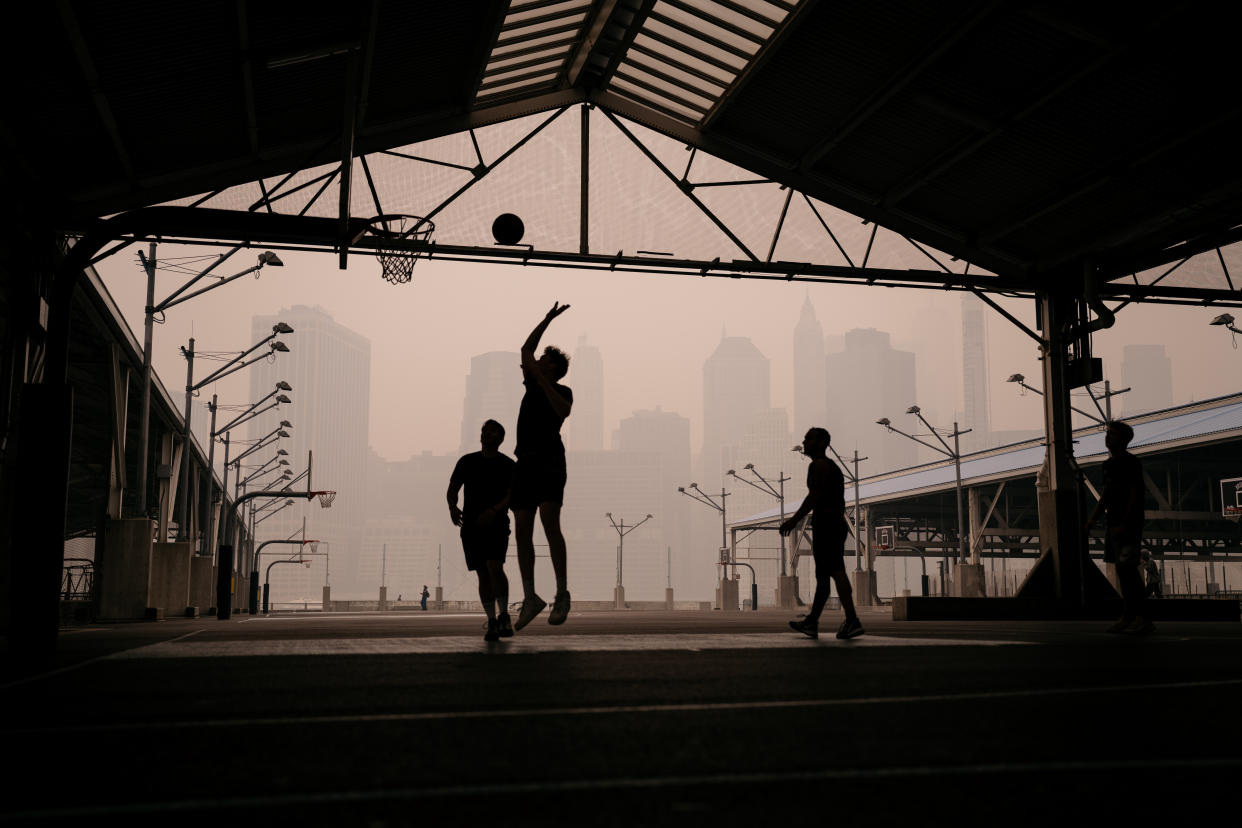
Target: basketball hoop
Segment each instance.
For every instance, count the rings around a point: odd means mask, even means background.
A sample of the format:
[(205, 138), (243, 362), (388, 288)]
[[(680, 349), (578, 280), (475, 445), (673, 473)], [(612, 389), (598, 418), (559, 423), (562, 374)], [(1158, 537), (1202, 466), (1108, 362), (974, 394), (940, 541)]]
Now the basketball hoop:
[(434, 222), (429, 219), (412, 215), (392, 214), (379, 216), (371, 220), (370, 230), (383, 278), (391, 284), (403, 284), (412, 281), (412, 271), (415, 264), (424, 251), (411, 248), (408, 242), (429, 242), (435, 228)]
[(311, 541), (310, 544), (312, 554), (317, 554), (319, 546), (319, 541)]
[(337, 491), (328, 491), (313, 491), (309, 493), (308, 498), (318, 498), (321, 508), (327, 509), (331, 507), (337, 494)]

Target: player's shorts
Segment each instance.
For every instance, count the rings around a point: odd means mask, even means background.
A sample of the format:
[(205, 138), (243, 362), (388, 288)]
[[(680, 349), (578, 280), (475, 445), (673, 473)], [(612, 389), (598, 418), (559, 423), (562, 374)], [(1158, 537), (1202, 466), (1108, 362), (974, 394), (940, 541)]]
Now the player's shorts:
[(509, 537), (509, 532), (506, 528), (503, 532), (494, 530), (484, 531), (463, 529), (461, 537), (468, 570), (475, 571), (486, 567), (486, 561), (497, 561), (503, 563), (506, 559)]
[(558, 453), (549, 453), (518, 458), (514, 475), (510, 498), (510, 507), (513, 511), (524, 510), (533, 510), (541, 504), (551, 502), (559, 506), (563, 504), (564, 490), (567, 478), (565, 455)]
[(812, 546), (817, 578), (845, 571), (844, 554), (844, 543), (849, 531), (848, 524), (842, 519), (835, 526), (831, 524), (822, 528), (813, 528), (812, 537)]

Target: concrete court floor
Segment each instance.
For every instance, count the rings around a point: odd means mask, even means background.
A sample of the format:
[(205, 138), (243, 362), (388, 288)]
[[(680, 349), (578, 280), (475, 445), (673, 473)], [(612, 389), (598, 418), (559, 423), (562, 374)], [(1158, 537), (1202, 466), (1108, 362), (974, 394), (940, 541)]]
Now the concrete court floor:
[[(57, 662), (32, 673), (7, 664), (0, 679), (0, 737), (11, 760), (0, 802), (0, 821), (37, 824), (117, 817), (133, 823), (195, 824), (242, 818), (277, 824), (415, 825), (440, 815), (455, 821), (515, 824), (770, 824), (813, 820), (851, 825), (924, 824), (1038, 824), (1067, 819), (1180, 819), (1238, 805), (1233, 784), (1242, 770), (1242, 623), (1166, 623), (1149, 639), (1109, 636), (1097, 622), (892, 622), (886, 610), (864, 613), (867, 636), (848, 642), (806, 639), (786, 630), (787, 613), (581, 612), (557, 629), (541, 618), (509, 642), (482, 642), (482, 615), (424, 613), (245, 616), (75, 627), (62, 631)], [(830, 634), (840, 616), (827, 613), (824, 628)]]

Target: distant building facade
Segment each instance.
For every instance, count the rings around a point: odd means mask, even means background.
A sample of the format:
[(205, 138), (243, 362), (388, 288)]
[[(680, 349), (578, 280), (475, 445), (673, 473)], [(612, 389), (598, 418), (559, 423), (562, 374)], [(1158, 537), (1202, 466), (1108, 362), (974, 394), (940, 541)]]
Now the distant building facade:
[(472, 357), (466, 383), (459, 451), (465, 453), (479, 450), (479, 437), (482, 424), (488, 419), (495, 419), (506, 428), (506, 445), (511, 449), (516, 437), (516, 425), (517, 415), (524, 389), (520, 365), (520, 353), (505, 351), (494, 351)]
[[(291, 420), (290, 436), (253, 456), (256, 467), (275, 453), (277, 446), (288, 451), (289, 468), (295, 476), (305, 470), (309, 452), (314, 451), (313, 489), (332, 489), (339, 493), (331, 509), (321, 509), (317, 502), (299, 501), (262, 522), (257, 539), (286, 538), (301, 530), (305, 516), (308, 537), (330, 541), (334, 582), (346, 593), (354, 589), (365, 520), (371, 366), (371, 344), (367, 338), (334, 321), (331, 315), (320, 307), (296, 305), (271, 315), (257, 315), (252, 318), (252, 335), (256, 341), (270, 334), (277, 321), (289, 324), (295, 332), (281, 337), (291, 349), (274, 360), (262, 360), (249, 369), (251, 399), (260, 400), (282, 379), (292, 385), (291, 404), (257, 417), (248, 424), (248, 436), (252, 441), (272, 432), (281, 420)], [(290, 567), (273, 586), (272, 600), (278, 603), (286, 597), (320, 596), (323, 571)], [(272, 480), (270, 476), (255, 482), (260, 489)], [(305, 490), (305, 479), (294, 488)]]
[(573, 411), (566, 424), (568, 432), (567, 449), (578, 451), (599, 451), (604, 449), (604, 373), (602, 356), (598, 347), (587, 343), (586, 336), (581, 336), (571, 359), (569, 376), (565, 381), (572, 389), (574, 396)]
[(1132, 344), (1123, 346), (1121, 386), (1131, 389), (1114, 399), (1114, 410), (1128, 416), (1173, 407), (1173, 371), (1171, 359), (1167, 355), (1163, 344)]
[(804, 301), (793, 337), (794, 403), (792, 430), (800, 437), (809, 428), (815, 426), (825, 427), (827, 413), (826, 409), (825, 342), (823, 329), (817, 319), (808, 295)]
[(972, 294), (965, 293), (961, 301), (962, 324), (963, 386), (963, 419), (959, 427), (972, 430), (961, 437), (961, 447), (965, 452), (982, 450), (992, 445), (990, 416), (989, 375), (986, 307), (982, 301)]
[(826, 357), (826, 371), (828, 428), (833, 437), (833, 446), (844, 456), (850, 456), (856, 446), (861, 456), (870, 458), (858, 469), (863, 477), (890, 470), (908, 467), (917, 463), (917, 444), (899, 435), (889, 434), (875, 422), (885, 416), (904, 431), (923, 428), (914, 417), (905, 413), (916, 400), (915, 354), (893, 349), (889, 333), (869, 328), (849, 330), (844, 336), (843, 349)]

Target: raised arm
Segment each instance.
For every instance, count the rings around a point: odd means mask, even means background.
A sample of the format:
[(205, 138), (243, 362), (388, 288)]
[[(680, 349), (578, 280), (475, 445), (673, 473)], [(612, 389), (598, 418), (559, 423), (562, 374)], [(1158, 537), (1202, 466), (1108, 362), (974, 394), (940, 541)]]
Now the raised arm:
[(528, 372), (533, 372), (535, 368), (535, 351), (543, 334), (552, 320), (569, 308), (569, 304), (561, 305), (555, 302), (552, 309), (548, 311), (544, 318), (539, 322), (528, 336), (521, 349), (522, 368)]

